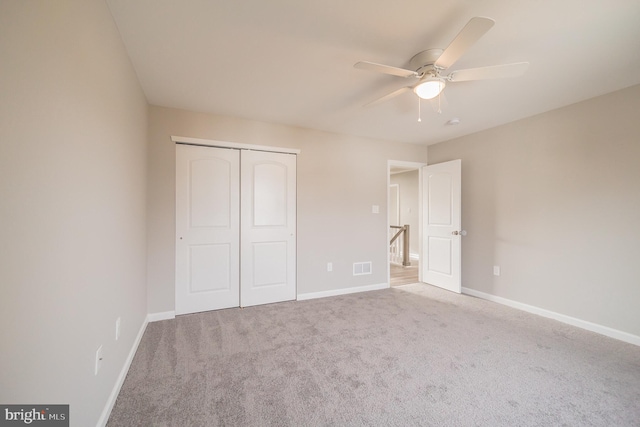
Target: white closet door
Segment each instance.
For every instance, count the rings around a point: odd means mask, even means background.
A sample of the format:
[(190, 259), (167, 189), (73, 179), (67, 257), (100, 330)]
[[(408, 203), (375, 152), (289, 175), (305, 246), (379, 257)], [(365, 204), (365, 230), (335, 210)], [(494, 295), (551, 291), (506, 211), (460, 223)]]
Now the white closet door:
[(241, 158), (241, 307), (292, 300), (296, 297), (296, 156), (289, 154), (242, 150)]
[(176, 315), (239, 306), (239, 150), (181, 145), (176, 145)]

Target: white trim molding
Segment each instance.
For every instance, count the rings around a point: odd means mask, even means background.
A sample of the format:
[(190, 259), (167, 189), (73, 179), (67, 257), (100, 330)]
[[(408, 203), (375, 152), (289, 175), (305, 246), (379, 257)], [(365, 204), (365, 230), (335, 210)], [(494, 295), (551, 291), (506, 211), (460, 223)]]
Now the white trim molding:
[(175, 319), (175, 311), (166, 311), (168, 312), (149, 313), (142, 324), (130, 351), (118, 377), (97, 424), (98, 427), (104, 427), (107, 423), (120, 391), (143, 336), (147, 326), (149, 323), (162, 320)]
[(612, 338), (632, 344), (640, 346), (640, 337), (629, 333), (562, 314), (534, 306), (522, 303), (479, 291), (472, 289), (463, 287), (461, 293), (490, 301), (555, 320)]
[(106, 426), (112, 410), (114, 406), (131, 364), (136, 353), (148, 324), (148, 317), (144, 319), (144, 320), (135, 339), (131, 349), (127, 357), (113, 388), (97, 424), (98, 427), (102, 427)]
[(378, 284), (369, 285), (347, 288), (336, 289), (332, 290), (308, 293), (300, 294), (297, 295), (297, 299), (298, 301), (335, 296), (363, 292), (377, 290), (386, 289), (391, 286), (387, 283), (382, 283)]
[(150, 322), (149, 323), (158, 321), (174, 319), (176, 315), (175, 316), (175, 311), (165, 311), (167, 312), (149, 313), (147, 317), (147, 322)]
[(179, 136), (171, 136), (171, 140), (175, 143), (187, 144), (214, 147), (229, 148), (262, 151), (275, 152), (289, 154), (300, 154), (301, 150), (300, 149), (296, 149), (281, 147), (266, 146), (254, 144), (237, 143), (233, 142), (213, 140)]

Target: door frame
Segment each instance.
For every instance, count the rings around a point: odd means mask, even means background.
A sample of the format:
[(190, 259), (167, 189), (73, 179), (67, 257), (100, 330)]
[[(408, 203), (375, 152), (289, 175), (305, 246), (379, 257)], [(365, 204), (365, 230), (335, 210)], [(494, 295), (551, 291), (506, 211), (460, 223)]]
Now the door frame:
[[(388, 205), (389, 209), (388, 209), (390, 212), (392, 207), (395, 212), (395, 214), (398, 223), (394, 224), (395, 225), (399, 225), (400, 219), (399, 221), (400, 215), (400, 209), (399, 184), (390, 184), (389, 187), (389, 203)], [(395, 206), (391, 207), (391, 197), (392, 189), (394, 189), (396, 194), (396, 195), (395, 202), (396, 200)], [(390, 218), (389, 221), (390, 223)]]
[[(387, 209), (385, 215), (386, 215), (385, 246), (385, 252), (387, 260), (386, 266), (387, 270), (387, 283), (390, 288), (390, 276), (391, 272), (390, 263), (388, 258), (389, 250), (388, 236), (389, 222), (390, 218), (389, 217), (388, 208), (390, 201), (390, 192), (389, 188), (391, 184), (390, 180), (392, 167), (398, 167), (407, 168), (407, 171), (414, 170), (418, 171), (418, 197), (419, 245), (418, 253), (421, 260), (423, 256), (422, 239), (423, 235), (422, 212), (422, 202), (423, 198), (422, 181), (422, 167), (428, 164), (425, 162), (417, 162), (394, 160), (387, 160)], [(422, 283), (422, 271), (420, 267), (420, 263), (418, 263), (418, 270), (419, 276), (418, 280)]]

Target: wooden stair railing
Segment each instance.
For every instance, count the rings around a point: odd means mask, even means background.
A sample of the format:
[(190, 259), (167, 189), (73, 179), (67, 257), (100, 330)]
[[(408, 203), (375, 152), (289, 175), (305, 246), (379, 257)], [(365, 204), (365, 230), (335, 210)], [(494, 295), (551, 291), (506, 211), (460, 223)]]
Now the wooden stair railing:
[(402, 234), (402, 266), (411, 266), (410, 259), (409, 247), (410, 242), (409, 233), (410, 227), (407, 223), (403, 226), (390, 226), (390, 228), (399, 230), (390, 240), (390, 247), (393, 253), (394, 243)]

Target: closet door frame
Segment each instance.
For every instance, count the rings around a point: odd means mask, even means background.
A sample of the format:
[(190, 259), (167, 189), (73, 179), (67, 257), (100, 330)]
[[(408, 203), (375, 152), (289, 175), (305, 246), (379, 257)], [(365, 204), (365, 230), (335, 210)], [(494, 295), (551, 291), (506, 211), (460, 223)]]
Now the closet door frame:
[(300, 154), (301, 150), (300, 149), (296, 149), (281, 147), (257, 145), (214, 140), (177, 136), (171, 136), (171, 140), (175, 143), (179, 144), (196, 145), (206, 146), (210, 147), (229, 148), (242, 149), (290, 154)]

